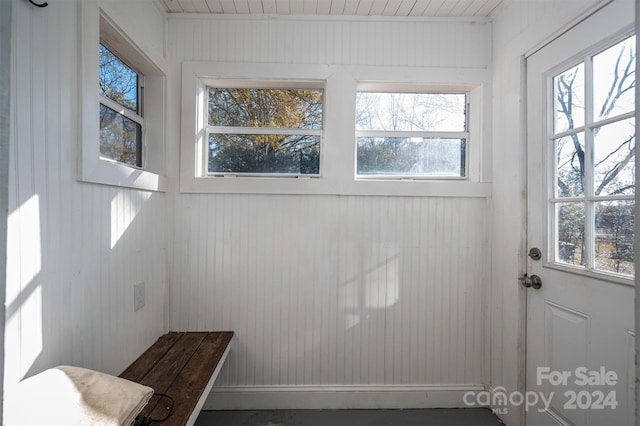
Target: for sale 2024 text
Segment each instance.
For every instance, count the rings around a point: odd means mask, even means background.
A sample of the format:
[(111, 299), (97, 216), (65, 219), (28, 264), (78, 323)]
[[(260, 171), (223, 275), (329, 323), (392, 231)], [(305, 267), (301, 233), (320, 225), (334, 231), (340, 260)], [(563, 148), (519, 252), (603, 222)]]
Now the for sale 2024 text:
[[(579, 367), (574, 370), (552, 370), (548, 367), (537, 367), (537, 385), (542, 386), (546, 381), (552, 386), (567, 386), (571, 384), (580, 387), (589, 387), (589, 389), (577, 390), (568, 390), (563, 393), (566, 398), (564, 405), (564, 409), (615, 409), (618, 404), (615, 390), (592, 390), (591, 387), (614, 387), (618, 382), (618, 374), (614, 371), (607, 371), (605, 367), (601, 366), (598, 370), (590, 370), (585, 367)], [(553, 392), (551, 392), (551, 398), (553, 398)]]

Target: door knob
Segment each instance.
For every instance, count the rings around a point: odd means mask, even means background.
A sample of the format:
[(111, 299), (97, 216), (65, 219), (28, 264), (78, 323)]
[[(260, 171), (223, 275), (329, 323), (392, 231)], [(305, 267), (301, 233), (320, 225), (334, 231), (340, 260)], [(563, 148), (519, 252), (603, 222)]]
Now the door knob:
[(524, 276), (518, 279), (525, 288), (527, 288), (540, 289), (542, 285), (542, 281), (540, 277), (536, 275), (533, 275), (529, 276), (525, 273)]

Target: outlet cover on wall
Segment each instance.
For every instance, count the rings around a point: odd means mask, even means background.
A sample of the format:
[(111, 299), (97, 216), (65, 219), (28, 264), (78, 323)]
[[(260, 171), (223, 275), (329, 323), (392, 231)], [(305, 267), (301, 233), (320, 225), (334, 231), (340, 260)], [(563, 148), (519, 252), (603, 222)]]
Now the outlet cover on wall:
[(144, 307), (145, 303), (145, 284), (146, 283), (143, 282), (136, 284), (134, 286), (134, 311), (137, 311), (143, 307)]

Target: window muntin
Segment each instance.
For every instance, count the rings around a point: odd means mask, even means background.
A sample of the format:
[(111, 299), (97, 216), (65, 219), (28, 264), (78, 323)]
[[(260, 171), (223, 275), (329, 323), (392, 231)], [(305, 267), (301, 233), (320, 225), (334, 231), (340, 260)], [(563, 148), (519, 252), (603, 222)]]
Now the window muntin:
[(305, 175), (316, 176), (320, 174), (320, 154), (323, 126), (323, 90), (319, 88), (221, 87), (209, 86), (207, 90), (207, 172), (212, 175), (228, 174), (239, 175), (279, 175), (290, 176)]
[(356, 93), (356, 173), (358, 177), (417, 178), (465, 178), (467, 174), (467, 142), (469, 138), (467, 111), (467, 93), (411, 92), (377, 92), (361, 91)]
[(142, 76), (118, 57), (102, 43), (99, 43), (99, 88), (100, 100), (99, 117), (100, 153), (103, 157), (136, 167), (142, 167), (142, 149), (143, 127), (141, 89)]
[(630, 277), (634, 275), (633, 251), (634, 225), (635, 161), (634, 157), (635, 143), (634, 95), (635, 83), (635, 35), (600, 52), (586, 56), (579, 62), (552, 77), (552, 130), (550, 138), (553, 147), (553, 175), (550, 200), (552, 240), (550, 258), (556, 263), (575, 266), (589, 270)]

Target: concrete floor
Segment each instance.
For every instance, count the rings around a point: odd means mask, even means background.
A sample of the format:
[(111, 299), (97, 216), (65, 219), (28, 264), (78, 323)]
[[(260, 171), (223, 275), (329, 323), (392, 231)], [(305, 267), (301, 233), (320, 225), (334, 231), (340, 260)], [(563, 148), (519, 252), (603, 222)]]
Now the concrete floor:
[(460, 409), (420, 409), (398, 410), (287, 410), (265, 411), (202, 411), (194, 425), (199, 426), (499, 426), (503, 423), (488, 409), (476, 408), (464, 408)]

